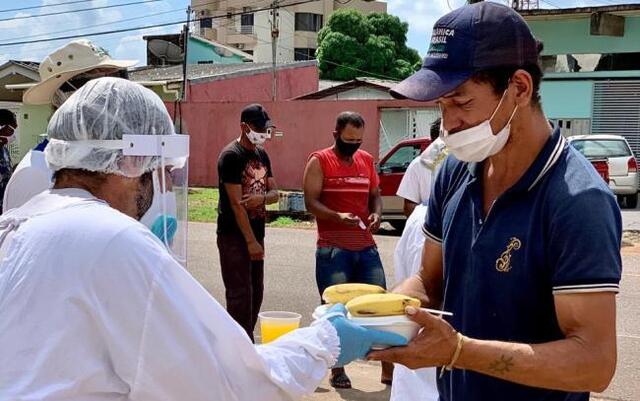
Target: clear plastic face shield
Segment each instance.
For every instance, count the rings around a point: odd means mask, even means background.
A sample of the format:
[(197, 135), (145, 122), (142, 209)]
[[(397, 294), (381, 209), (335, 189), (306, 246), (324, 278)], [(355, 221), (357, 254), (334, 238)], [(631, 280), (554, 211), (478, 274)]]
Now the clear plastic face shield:
[[(180, 133), (170, 135), (123, 135), (123, 140), (91, 140), (75, 142), (74, 146), (81, 146), (87, 148), (101, 148), (122, 151), (122, 155), (126, 157), (150, 157), (157, 158), (156, 168), (152, 170), (153, 186), (153, 199), (149, 208), (140, 219), (163, 243), (171, 255), (182, 265), (186, 267), (187, 259), (187, 220), (189, 136)], [(59, 140), (51, 139), (54, 143)]]
[(167, 249), (176, 260), (185, 267), (187, 263), (187, 247), (188, 175), (189, 135), (124, 135), (122, 141), (124, 143), (123, 156), (159, 156), (159, 167), (153, 171), (154, 186), (154, 195), (151, 207), (142, 218), (141, 222), (149, 227), (154, 234), (163, 242)]

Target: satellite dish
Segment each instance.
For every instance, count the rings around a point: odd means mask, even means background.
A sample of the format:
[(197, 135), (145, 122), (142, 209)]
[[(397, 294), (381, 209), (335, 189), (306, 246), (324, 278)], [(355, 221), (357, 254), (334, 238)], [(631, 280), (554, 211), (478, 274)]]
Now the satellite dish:
[(171, 42), (165, 40), (157, 39), (153, 39), (148, 42), (148, 50), (154, 55), (162, 60), (163, 64), (167, 63), (181, 63), (183, 60), (183, 53), (181, 48), (177, 45)]

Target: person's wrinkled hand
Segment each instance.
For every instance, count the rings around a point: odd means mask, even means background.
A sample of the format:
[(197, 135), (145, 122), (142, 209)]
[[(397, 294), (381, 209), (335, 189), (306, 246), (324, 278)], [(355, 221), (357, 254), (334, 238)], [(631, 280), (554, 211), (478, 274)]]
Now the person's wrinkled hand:
[(264, 248), (257, 241), (253, 241), (255, 242), (248, 243), (248, 249), (251, 261), (259, 261), (264, 259)]
[(342, 367), (357, 359), (364, 359), (367, 354), (373, 345), (390, 346), (402, 346), (407, 344), (406, 338), (398, 334), (385, 332), (377, 330), (368, 329), (354, 323), (347, 319), (347, 311), (344, 305), (337, 304), (328, 310), (327, 315), (327, 319), (335, 328), (340, 341), (340, 354), (334, 367)]
[(440, 317), (436, 317), (425, 311), (411, 307), (407, 307), (406, 311), (409, 318), (420, 325), (422, 328), (421, 332), (405, 347), (371, 352), (366, 359), (397, 363), (401, 364), (411, 369), (431, 367), (441, 367), (450, 363), (457, 346), (458, 339), (456, 331), (450, 324)]
[(263, 195), (254, 195), (244, 194), (240, 202), (241, 205), (245, 207), (245, 209), (257, 209), (265, 204), (265, 196)]

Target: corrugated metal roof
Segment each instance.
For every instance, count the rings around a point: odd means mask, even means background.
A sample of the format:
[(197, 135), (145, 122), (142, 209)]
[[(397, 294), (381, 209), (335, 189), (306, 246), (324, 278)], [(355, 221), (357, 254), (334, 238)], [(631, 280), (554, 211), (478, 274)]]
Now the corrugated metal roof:
[[(268, 72), (272, 69), (272, 63), (242, 63), (240, 64), (206, 64), (188, 65), (187, 72), (188, 80), (194, 82), (230, 78), (236, 76), (251, 75)], [(134, 81), (148, 81), (163, 80), (175, 82), (182, 81), (182, 64), (177, 66), (161, 67), (144, 67), (129, 71), (129, 78)], [(278, 70), (314, 66), (318, 65), (316, 61), (305, 61), (301, 62), (284, 63), (277, 66)]]
[(354, 80), (345, 82), (332, 86), (327, 87), (316, 92), (310, 93), (296, 98), (296, 100), (306, 100), (321, 99), (340, 93), (355, 89), (361, 87), (368, 87), (380, 90), (386, 92), (399, 82), (395, 81), (376, 79), (377, 78), (362, 77), (364, 78), (357, 78)]
[(586, 7), (547, 9), (519, 10), (520, 15), (522, 15), (524, 19), (537, 19), (544, 18), (553, 19), (574, 18), (577, 16), (590, 16), (592, 13), (601, 12), (624, 16), (625, 15), (640, 15), (640, 4), (621, 4), (619, 5), (614, 5)]

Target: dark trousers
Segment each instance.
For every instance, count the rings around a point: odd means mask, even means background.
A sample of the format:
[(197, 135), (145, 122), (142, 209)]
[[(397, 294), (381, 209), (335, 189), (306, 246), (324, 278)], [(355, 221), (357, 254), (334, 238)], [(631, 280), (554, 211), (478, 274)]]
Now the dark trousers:
[[(263, 299), (264, 261), (251, 261), (248, 250), (247, 244), (242, 234), (223, 234), (217, 236), (217, 242), (220, 258), (222, 277), (225, 287), (226, 304), (228, 313), (244, 328), (250, 338), (254, 341), (253, 333)], [(264, 246), (264, 241), (259, 242)]]

